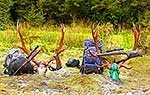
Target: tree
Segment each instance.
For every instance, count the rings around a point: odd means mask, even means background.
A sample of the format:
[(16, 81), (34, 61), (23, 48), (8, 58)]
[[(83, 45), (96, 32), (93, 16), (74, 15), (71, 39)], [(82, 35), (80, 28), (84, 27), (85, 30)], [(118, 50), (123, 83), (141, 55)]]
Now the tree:
[(29, 23), (36, 26), (41, 25), (45, 22), (44, 14), (43, 16), (42, 10), (39, 9), (37, 5), (36, 7), (33, 3), (28, 11), (28, 14), (24, 14), (26, 15), (24, 17), (27, 22), (31, 22)]
[(11, 19), (10, 10), (13, 4), (13, 1), (11, 0), (1, 0), (0, 5), (0, 30), (2, 30), (6, 28), (8, 27), (6, 26), (9, 26), (11, 22)]
[(47, 0), (45, 1), (44, 10), (45, 16), (47, 21), (51, 21), (50, 20), (52, 21), (53, 20), (57, 23), (63, 23), (61, 22), (65, 23), (63, 22), (68, 21), (68, 15), (66, 15), (66, 11), (67, 12), (64, 7), (64, 4), (65, 0)]
[(117, 29), (121, 27), (122, 30), (123, 26), (125, 28), (131, 28), (131, 25), (133, 22), (141, 24), (144, 26), (148, 26), (145, 24), (149, 21), (149, 17), (150, 5), (149, 0), (1, 0), (0, 5), (0, 25), (1, 29), (12, 21), (15, 23), (17, 19), (21, 19), (24, 21), (28, 22), (33, 25), (41, 25), (48, 22), (53, 22), (54, 24), (61, 23), (69, 24), (80, 21), (89, 22), (93, 21), (96, 22), (106, 23), (110, 22)]

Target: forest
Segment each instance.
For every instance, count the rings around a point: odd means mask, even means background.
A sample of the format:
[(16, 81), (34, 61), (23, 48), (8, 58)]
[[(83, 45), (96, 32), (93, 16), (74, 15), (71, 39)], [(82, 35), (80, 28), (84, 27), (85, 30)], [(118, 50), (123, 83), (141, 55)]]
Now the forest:
[(67, 24), (78, 23), (87, 24), (93, 22), (100, 22), (101, 24), (108, 23), (108, 22), (112, 24), (114, 28), (122, 28), (120, 29), (127, 28), (131, 28), (131, 26), (133, 22), (144, 27), (146, 27), (150, 25), (150, 5), (149, 0), (0, 0), (0, 28), (1, 30), (6, 29), (15, 24), (17, 19), (21, 19), (24, 22), (26, 22), (33, 26), (41, 26), (45, 24), (58, 24), (63, 23)]

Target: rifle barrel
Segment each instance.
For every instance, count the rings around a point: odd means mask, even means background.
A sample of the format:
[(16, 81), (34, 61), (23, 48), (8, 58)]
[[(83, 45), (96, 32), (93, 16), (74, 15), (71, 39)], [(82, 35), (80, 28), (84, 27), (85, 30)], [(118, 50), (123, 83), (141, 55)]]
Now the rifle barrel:
[(34, 49), (34, 50), (31, 51), (29, 55), (28, 54), (26, 58), (28, 59), (39, 47), (38, 44)]

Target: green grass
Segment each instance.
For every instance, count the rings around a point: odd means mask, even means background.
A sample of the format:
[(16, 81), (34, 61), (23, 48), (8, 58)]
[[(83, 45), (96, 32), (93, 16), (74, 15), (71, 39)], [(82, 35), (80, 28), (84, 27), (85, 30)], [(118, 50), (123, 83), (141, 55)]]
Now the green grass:
[[(27, 46), (28, 49), (32, 48), (32, 49), (37, 45), (38, 45), (42, 48), (45, 53), (47, 53), (51, 51), (54, 51), (58, 46), (59, 40), (61, 36), (61, 30), (59, 27), (55, 27), (51, 26), (49, 28), (44, 30), (41, 28), (36, 28), (38, 29), (32, 28), (27, 28), (23, 27), (22, 32), (23, 30), (23, 36), (27, 45)], [(108, 35), (105, 35), (105, 30), (102, 30), (100, 26), (99, 35), (99, 39), (102, 41), (103, 45), (103, 49), (105, 50), (110, 49), (117, 48), (121, 47), (126, 49), (124, 50), (130, 50), (132, 47), (133, 39), (132, 32), (127, 30), (127, 31), (120, 32), (116, 34), (112, 29), (111, 32), (107, 33), (106, 34)], [(90, 27), (86, 27), (78, 26), (74, 27), (66, 26), (66, 30), (65, 34), (64, 43), (63, 42), (64, 47), (68, 49), (77, 48), (83, 48), (83, 43), (85, 39), (92, 39), (91, 30), (91, 28)], [(15, 29), (11, 29), (13, 30), (0, 31), (0, 51), (7, 51), (9, 48), (16, 47), (16, 45), (21, 45), (17, 31)]]
[[(57, 72), (51, 72), (48, 78), (41, 76), (35, 75), (9, 76), (4, 77), (0, 77), (0, 94), (15, 95), (34, 95), (30, 92), (37, 89), (41, 90), (42, 88), (46, 86), (50, 89), (55, 90), (57, 90), (61, 93), (57, 93), (55, 94), (62, 95), (62, 92), (68, 95), (72, 95), (70, 94), (74, 93), (77, 95), (82, 94), (94, 95), (98, 95), (102, 94), (102, 88), (99, 84), (100, 81), (105, 81), (103, 80), (102, 80), (101, 76), (93, 74), (94, 75), (82, 75), (79, 73), (79, 69), (75, 68), (69, 68), (65, 66), (65, 64), (70, 57), (75, 58), (80, 60), (80, 64), (82, 62), (83, 52), (83, 41), (86, 39), (90, 39), (92, 38), (91, 31), (90, 27), (76, 26), (76, 24), (73, 28), (72, 26), (67, 26), (65, 34), (64, 45), (63, 45), (66, 50), (61, 54), (61, 59), (63, 67), (64, 68), (68, 70), (62, 77), (57, 76)], [(132, 59), (126, 62), (125, 65), (131, 67), (129, 66), (133, 66), (132, 70), (120, 69), (120, 77), (123, 82), (123, 84), (120, 88), (112, 89), (112, 93), (120, 93), (132, 90), (133, 89), (138, 89), (141, 87), (146, 90), (146, 89), (150, 89), (149, 82), (150, 84), (150, 66), (149, 64), (150, 60), (149, 56), (144, 55), (143, 58), (138, 58)], [(58, 47), (59, 39), (61, 35), (60, 28), (58, 27), (51, 26), (47, 28), (43, 27), (41, 28), (34, 28), (26, 27), (28, 28), (23, 27), (23, 29), (22, 29), (26, 44), (28, 49), (33, 48), (37, 45), (38, 45), (44, 50), (37, 57), (38, 60), (46, 60), (51, 56), (53, 55), (56, 48)], [(110, 28), (109, 31), (105, 26), (105, 28), (99, 29), (99, 37), (103, 44), (103, 49), (104, 51), (110, 49), (118, 48), (121, 47), (125, 49), (125, 51), (131, 50), (132, 49), (133, 37), (131, 30), (126, 30), (121, 32), (115, 33), (118, 31), (115, 31)], [(15, 45), (21, 45), (18, 35), (17, 31), (15, 29), (11, 29), (13, 30), (0, 31), (0, 75), (3, 75), (3, 70), (4, 70), (3, 66), (5, 58), (6, 53), (10, 48), (15, 47), (17, 46)], [(105, 70), (104, 75), (108, 77), (108, 70)], [(21, 84), (25, 83), (29, 85), (23, 87), (19, 84)], [(50, 82), (46, 84), (45, 83), (46, 80), (50, 80)], [(42, 93), (38, 92), (37, 95), (42, 95)], [(116, 58), (119, 59), (123, 57), (121, 56)], [(106, 33), (106, 29), (108, 31), (110, 33)], [(109, 57), (109, 59), (115, 58), (113, 57)], [(21, 92), (19, 94), (17, 90)], [(135, 78), (136, 80), (133, 79)]]
[[(71, 68), (64, 66), (63, 67), (63, 68), (68, 71), (61, 76), (60, 78), (58, 74), (61, 74), (62, 70), (55, 72), (51, 72), (48, 76), (47, 78), (42, 76), (36, 75), (29, 75), (15, 76), (11, 76), (1, 77), (0, 80), (0, 94), (15, 95), (34, 95), (30, 92), (38, 89), (39, 89), (39, 91), (43, 91), (42, 89), (46, 86), (49, 88), (47, 89), (56, 90), (57, 90), (59, 95), (62, 95), (62, 93), (65, 93), (65, 95), (70, 95), (73, 93), (75, 93), (75, 95), (85, 94), (94, 95), (99, 95), (103, 94), (102, 86), (98, 83), (105, 83), (105, 80), (100, 76), (102, 75), (91, 74), (93, 75), (82, 75), (79, 73), (79, 69), (75, 68)], [(123, 83), (122, 85), (121, 85), (117, 88), (113, 88), (112, 87), (111, 92), (117, 94), (121, 93), (125, 93), (129, 91), (134, 90), (143, 89), (143, 91), (145, 91), (150, 90), (149, 81), (150, 83), (150, 76), (149, 71), (150, 67), (149, 64), (150, 58), (145, 56), (143, 58), (139, 58), (133, 59), (129, 61), (124, 65), (129, 66), (133, 66), (133, 69), (129, 70), (124, 69), (120, 69), (120, 77)], [(62, 56), (62, 61), (65, 66), (65, 62), (67, 59), (63, 58), (66, 56)], [(22, 83), (29, 84), (26, 86), (21, 86)], [(107, 70), (105, 70), (104, 75), (107, 76)], [(43, 93), (39, 92), (35, 94), (42, 95), (42, 94)], [(46, 83), (47, 80), (50, 80), (50, 82)], [(79, 58), (79, 55), (75, 57)], [(20, 91), (19, 93), (16, 91)]]
[(90, 95), (94, 94), (97, 95), (102, 93), (101, 91), (101, 87), (97, 84), (99, 84), (99, 81), (95, 79), (98, 79), (94, 77), (99, 77), (96, 75), (87, 75), (89, 76), (85, 75), (80, 75), (80, 74), (78, 75), (72, 75), (68, 77), (61, 78), (60, 80), (55, 80), (49, 83), (48, 87), (51, 89), (58, 89), (63, 92), (66, 91), (71, 94), (71, 92), (78, 92), (78, 94), (92, 94)]
[[(58, 47), (59, 40), (61, 36), (61, 33), (60, 28), (57, 27), (56, 29), (52, 29), (51, 31), (47, 30), (48, 31), (43, 30), (45, 31), (39, 30), (34, 30), (22, 29), (24, 38), (28, 48), (33, 48), (37, 45), (38, 45), (43, 48), (44, 52), (53, 51)], [(79, 31), (76, 32), (76, 30), (71, 28), (69, 28), (65, 33), (64, 43), (63, 43), (65, 48), (79, 47), (79, 48), (83, 47), (83, 41), (86, 39), (88, 39), (92, 37), (90, 34), (90, 31), (87, 32)], [(16, 30), (10, 30), (6, 31), (1, 31), (0, 34), (1, 38), (0, 39), (0, 50), (2, 51), (6, 51), (10, 48), (20, 44), (19, 36)]]

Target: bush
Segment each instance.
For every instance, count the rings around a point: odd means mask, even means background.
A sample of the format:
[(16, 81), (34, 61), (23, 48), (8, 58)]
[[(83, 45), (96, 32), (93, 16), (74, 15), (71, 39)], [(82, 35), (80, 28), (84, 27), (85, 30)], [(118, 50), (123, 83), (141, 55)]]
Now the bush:
[(12, 4), (13, 6), (13, 4), (12, 0), (1, 0), (0, 3), (0, 30), (4, 30), (5, 29), (11, 24), (11, 19), (10, 21), (11, 17), (10, 11)]

